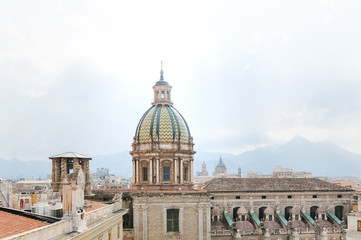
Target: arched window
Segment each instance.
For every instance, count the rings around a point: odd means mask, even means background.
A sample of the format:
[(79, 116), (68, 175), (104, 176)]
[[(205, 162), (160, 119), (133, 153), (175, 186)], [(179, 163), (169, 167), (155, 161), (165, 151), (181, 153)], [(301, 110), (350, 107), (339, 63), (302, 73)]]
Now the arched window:
[(319, 206), (312, 206), (310, 209), (310, 214), (311, 218), (315, 220), (316, 216), (316, 211), (318, 207)]
[(237, 207), (233, 208), (233, 219), (235, 220), (239, 219), (238, 218), (237, 212), (240, 207)]
[(343, 211), (344, 207), (342, 206), (336, 206), (335, 209), (335, 214), (338, 219), (341, 220), (343, 219)]
[(292, 208), (292, 206), (289, 206), (285, 208), (285, 217), (287, 221), (288, 221), (291, 216), (290, 211)]
[(260, 208), (259, 209), (259, 220), (263, 220), (265, 218), (264, 211), (267, 207), (262, 207)]

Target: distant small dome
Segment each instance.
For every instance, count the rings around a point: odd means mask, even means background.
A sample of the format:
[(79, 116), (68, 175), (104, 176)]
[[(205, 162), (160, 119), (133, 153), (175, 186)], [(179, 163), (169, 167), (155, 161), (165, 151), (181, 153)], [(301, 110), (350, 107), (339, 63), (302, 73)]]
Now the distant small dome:
[(300, 214), (300, 209), (297, 207), (293, 207), (290, 211), (291, 214)]
[(264, 213), (270, 215), (270, 214), (274, 214), (274, 209), (270, 207), (267, 207), (264, 211)]
[(212, 210), (212, 215), (219, 215), (219, 209), (216, 207), (215, 206)]
[(237, 215), (241, 215), (249, 213), (248, 212), (242, 205), (237, 211)]
[(221, 168), (226, 169), (226, 166), (223, 162), (222, 158), (220, 157), (218, 164), (217, 163), (216, 168)]
[(317, 214), (326, 213), (326, 209), (325, 208), (321, 206), (322, 207), (318, 207), (316, 211)]

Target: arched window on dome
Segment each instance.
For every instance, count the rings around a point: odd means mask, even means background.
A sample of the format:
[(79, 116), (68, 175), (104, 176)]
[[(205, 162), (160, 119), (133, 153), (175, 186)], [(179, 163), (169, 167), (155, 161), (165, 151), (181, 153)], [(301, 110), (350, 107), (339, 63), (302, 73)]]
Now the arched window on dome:
[(164, 99), (165, 97), (165, 91), (161, 91), (161, 98)]

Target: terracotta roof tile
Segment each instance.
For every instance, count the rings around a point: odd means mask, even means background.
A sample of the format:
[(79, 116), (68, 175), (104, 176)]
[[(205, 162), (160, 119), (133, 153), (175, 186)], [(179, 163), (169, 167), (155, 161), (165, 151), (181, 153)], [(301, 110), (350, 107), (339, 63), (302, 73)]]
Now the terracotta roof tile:
[(203, 188), (211, 192), (310, 192), (314, 191), (319, 192), (350, 192), (354, 191), (354, 190), (336, 185), (319, 179), (311, 178), (214, 178), (205, 184)]
[(43, 221), (16, 214), (0, 210), (0, 239), (8, 237), (25, 232), (31, 230), (48, 225), (50, 224), (50, 223)]

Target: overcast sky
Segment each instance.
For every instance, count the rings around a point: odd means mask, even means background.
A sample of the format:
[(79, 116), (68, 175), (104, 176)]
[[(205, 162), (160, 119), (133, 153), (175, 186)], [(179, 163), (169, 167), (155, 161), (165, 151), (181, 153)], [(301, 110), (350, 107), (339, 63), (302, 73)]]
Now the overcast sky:
[(68, 151), (73, 151), (92, 156), (129, 150), (136, 126), (143, 113), (149, 108), (153, 96), (152, 87), (159, 78), (160, 60), (164, 61), (165, 79), (173, 86), (172, 95), (174, 106), (183, 114), (189, 125), (197, 150), (237, 153), (262, 146), (284, 143), (298, 134), (312, 141), (330, 141), (346, 149), (361, 154), (361, 1), (193, 1), (26, 1), (0, 0), (0, 158), (17, 158), (25, 160), (46, 160), (49, 156)]

